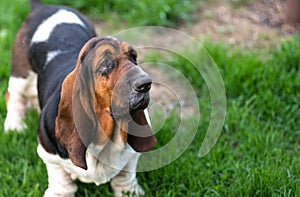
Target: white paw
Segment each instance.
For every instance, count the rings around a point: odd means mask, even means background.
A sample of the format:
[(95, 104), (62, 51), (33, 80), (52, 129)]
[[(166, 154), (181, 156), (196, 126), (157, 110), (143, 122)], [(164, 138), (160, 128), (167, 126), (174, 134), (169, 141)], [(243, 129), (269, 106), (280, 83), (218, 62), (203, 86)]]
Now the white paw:
[(138, 183), (134, 188), (133, 192), (132, 190), (131, 193), (133, 196), (144, 196), (145, 194), (144, 190), (142, 188)]
[(70, 194), (62, 194), (56, 193), (56, 192), (51, 190), (48, 188), (45, 192), (43, 196), (44, 197), (74, 197), (75, 196), (74, 193)]
[(127, 196), (132, 197), (137, 197), (144, 196), (145, 194), (144, 190), (142, 188), (139, 184), (136, 184), (130, 187), (124, 187), (118, 188), (114, 188), (114, 196), (117, 197), (126, 197), (124, 196), (129, 197)]
[(7, 116), (5, 120), (4, 127), (5, 132), (7, 133), (7, 132), (12, 130), (20, 132), (27, 128), (27, 125), (23, 122), (22, 118), (18, 117)]

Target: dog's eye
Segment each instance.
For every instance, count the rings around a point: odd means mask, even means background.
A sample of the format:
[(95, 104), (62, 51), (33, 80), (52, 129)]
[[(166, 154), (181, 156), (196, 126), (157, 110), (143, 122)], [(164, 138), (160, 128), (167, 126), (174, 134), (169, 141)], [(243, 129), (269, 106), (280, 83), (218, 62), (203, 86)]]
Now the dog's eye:
[(114, 61), (109, 59), (105, 59), (105, 60), (101, 62), (98, 66), (96, 70), (96, 72), (99, 72), (103, 74), (109, 74), (110, 71), (115, 67), (115, 63)]
[(136, 66), (137, 64), (137, 54), (134, 50), (130, 50), (130, 61), (132, 61)]

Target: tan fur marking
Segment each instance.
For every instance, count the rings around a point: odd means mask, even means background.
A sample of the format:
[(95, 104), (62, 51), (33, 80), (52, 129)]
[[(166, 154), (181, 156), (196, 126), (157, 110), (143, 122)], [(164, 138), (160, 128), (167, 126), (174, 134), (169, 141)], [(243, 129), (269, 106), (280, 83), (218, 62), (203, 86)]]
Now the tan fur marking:
[(125, 143), (127, 142), (128, 134), (127, 136), (128, 128), (128, 120), (122, 120), (121, 122), (120, 129), (121, 137), (123, 142)]
[[(114, 122), (111, 116), (110, 117), (110, 112), (108, 108), (105, 109), (101, 111), (101, 109), (96, 109), (96, 111), (100, 127), (100, 133), (98, 134), (98, 138), (96, 143), (94, 144), (99, 145), (100, 145), (104, 144), (107, 140), (111, 138), (113, 129), (114, 127)], [(97, 111), (99, 110), (99, 112)]]
[(6, 104), (7, 106), (9, 101), (10, 95), (9, 90), (8, 92), (7, 90), (5, 96), (6, 100)]

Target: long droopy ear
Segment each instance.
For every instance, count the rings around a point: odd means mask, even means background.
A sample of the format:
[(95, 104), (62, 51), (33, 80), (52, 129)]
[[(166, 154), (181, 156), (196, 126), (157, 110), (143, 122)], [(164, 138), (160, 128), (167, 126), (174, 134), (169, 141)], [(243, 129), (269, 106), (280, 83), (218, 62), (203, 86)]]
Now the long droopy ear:
[[(80, 52), (76, 67), (66, 78), (63, 83), (62, 86), (61, 98), (58, 111), (58, 115), (56, 119), (56, 137), (67, 150), (70, 158), (73, 164), (84, 169), (87, 169), (86, 158), (86, 148), (92, 143), (99, 143), (99, 141), (103, 143), (104, 139), (108, 139), (108, 137), (103, 135), (112, 132), (113, 126), (112, 119), (105, 121), (112, 126), (100, 125), (99, 122), (104, 117), (110, 116), (109, 111), (108, 113), (102, 112), (106, 110), (100, 110), (95, 100), (95, 80), (93, 72), (93, 56), (96, 54), (87, 54), (96, 44), (95, 42), (101, 41), (100, 39), (94, 38), (87, 43)], [(105, 132), (104, 129), (110, 130)], [(101, 112), (99, 116), (97, 112)]]
[(151, 128), (148, 123), (145, 115), (144, 110), (138, 110), (138, 111), (131, 115), (132, 119), (128, 124), (128, 134), (127, 141), (129, 144), (135, 151), (140, 152), (145, 152), (151, 149), (156, 145), (157, 141), (153, 133)]
[(62, 85), (61, 97), (58, 110), (58, 115), (56, 119), (56, 130), (55, 134), (60, 143), (67, 149), (69, 156), (74, 165), (78, 166), (84, 169), (88, 169), (87, 168), (85, 157), (86, 147), (83, 143), (79, 135), (75, 126), (73, 117), (72, 100), (73, 89), (76, 76), (79, 70), (75, 69), (74, 71), (67, 76)]

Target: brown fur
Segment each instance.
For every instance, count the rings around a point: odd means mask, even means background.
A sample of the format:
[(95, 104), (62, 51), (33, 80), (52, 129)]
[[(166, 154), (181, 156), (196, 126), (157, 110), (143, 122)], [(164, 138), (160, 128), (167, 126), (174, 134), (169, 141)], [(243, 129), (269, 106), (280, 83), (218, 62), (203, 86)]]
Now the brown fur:
[(26, 78), (28, 76), (29, 72), (31, 69), (30, 64), (28, 58), (29, 42), (27, 38), (28, 28), (27, 30), (27, 26), (24, 22), (22, 26), (16, 36), (16, 37), (13, 48), (12, 59), (12, 65), (11, 76)]
[(9, 102), (10, 95), (9, 91), (6, 91), (5, 97), (6, 101), (6, 105), (8, 105), (8, 100)]

